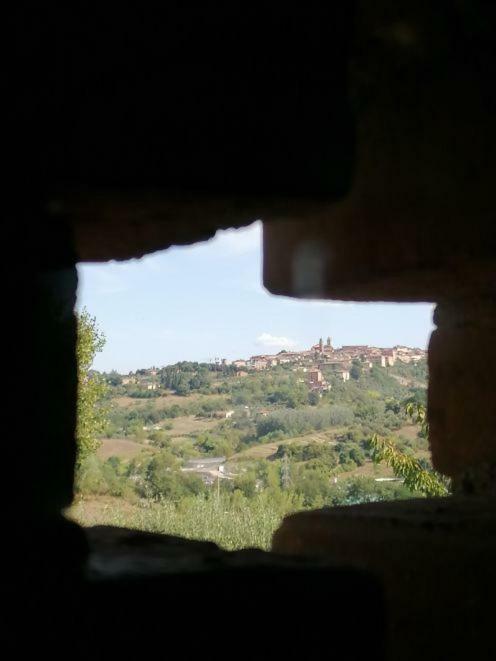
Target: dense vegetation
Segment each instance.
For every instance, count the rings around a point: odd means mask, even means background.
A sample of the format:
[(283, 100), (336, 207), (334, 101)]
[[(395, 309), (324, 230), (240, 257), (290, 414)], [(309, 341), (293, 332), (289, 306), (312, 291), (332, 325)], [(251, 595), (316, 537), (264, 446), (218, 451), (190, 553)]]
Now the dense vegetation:
[[(426, 362), (367, 370), (357, 364), (349, 382), (343, 382), (330, 370), (323, 375), (331, 385), (329, 392), (317, 393), (309, 389), (304, 372), (286, 365), (237, 377), (233, 367), (184, 362), (148, 373), (145, 369), (128, 384), (116, 373), (101, 375), (107, 386), (106, 402), (109, 412), (103, 434), (102, 452), (86, 456), (77, 474), (78, 499), (72, 514), (84, 522), (105, 522), (213, 540), (228, 548), (247, 546), (269, 547), (272, 532), (286, 513), (300, 509), (349, 504), (422, 495), (438, 484), (429, 462), (425, 427), (418, 418), (412, 421), (412, 410), (421, 411), (425, 402)], [(191, 459), (216, 458), (212, 470), (191, 468)], [(407, 467), (395, 481), (393, 471), (377, 461), (386, 459), (393, 468)], [(420, 470), (426, 472), (421, 481), (407, 478)]]

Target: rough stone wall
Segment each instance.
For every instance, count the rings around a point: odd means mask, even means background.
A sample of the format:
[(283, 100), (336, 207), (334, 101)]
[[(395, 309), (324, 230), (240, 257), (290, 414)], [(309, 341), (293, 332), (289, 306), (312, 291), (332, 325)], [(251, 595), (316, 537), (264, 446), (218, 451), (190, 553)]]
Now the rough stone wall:
[(492, 630), (492, 594), (496, 585), (496, 573), (493, 560), (496, 550), (495, 499), (461, 498), (452, 497), (365, 504), (298, 513), (287, 517), (274, 535), (273, 548), (276, 553), (327, 559), (341, 566), (348, 566), (368, 571), (379, 578), (384, 588), (388, 622), (386, 658), (395, 660), (434, 659), (493, 659), (496, 652), (496, 646)]
[(496, 371), (496, 302), (492, 297), (466, 300), (457, 300), (438, 306), (435, 315), (437, 329), (433, 332), (429, 347), (429, 386), (428, 409), (430, 427), (429, 434), (433, 463), (438, 470), (454, 478), (457, 488), (470, 492), (496, 492), (496, 415), (494, 382)]
[(356, 163), (351, 190), (343, 200), (321, 205), (311, 219), (291, 215), (283, 222), (267, 225), (264, 235), (264, 284), (274, 294), (357, 300), (436, 300), (494, 290), (494, 256), (496, 252), (496, 233), (493, 222), (496, 137), (494, 124), (496, 60), (492, 49), (495, 8), (484, 2), (383, 2), (377, 3), (357, 2), (354, 42), (351, 53), (350, 82), (352, 105), (356, 126)]
[(17, 10), (18, 63), (20, 86), (15, 113), (23, 181), (30, 180), (43, 192), (45, 207), (55, 220), (63, 218), (73, 226), (78, 257), (83, 260), (134, 257), (175, 244), (206, 239), (218, 228), (246, 223), (273, 212), (274, 200), (287, 211), (300, 198), (338, 198), (349, 188), (353, 164), (353, 128), (347, 92), (347, 59), (353, 3), (314, 2), (296, 9), (283, 2), (268, 3), (262, 10), (250, 2), (236, 8), (220, 3), (214, 6), (195, 0), (183, 3), (165, 3), (151, 10), (121, 6), (118, 13), (102, 4), (97, 7), (33, 8)]
[[(149, 12), (141, 23), (122, 6), (119, 13), (68, 7), (19, 9), (15, 57), (19, 70), (13, 129), (18, 148), (8, 166), (16, 178), (11, 215), (7, 217), (6, 242), (22, 272), (22, 259), (29, 263), (28, 284), (7, 307), (12, 325), (19, 322), (15, 313), (23, 308), (25, 329), (35, 356), (36, 373), (29, 381), (39, 403), (24, 432), (25, 455), (15, 445), (16, 459), (29, 462), (30, 509), (40, 525), (26, 530), (22, 539), (42, 541), (43, 565), (33, 547), (28, 575), (45, 585), (36, 615), (43, 614), (52, 586), (64, 583), (50, 631), (55, 642), (66, 609), (83, 591), (68, 579), (75, 564), (83, 567), (84, 545), (78, 536), (44, 522), (57, 517), (72, 495), (76, 390), (74, 301), (76, 261), (131, 258), (172, 245), (206, 239), (219, 227), (238, 226), (260, 217), (264, 219), (264, 282), (271, 292), (295, 296), (371, 300), (440, 300), (430, 352), (429, 412), (435, 465), (468, 490), (488, 476), (490, 492), (495, 462), (494, 351), (495, 232), (494, 228), (495, 130), (494, 8), (491, 3), (465, 0), (340, 3), (345, 9), (332, 14), (331, 3), (316, 3), (297, 12), (271, 4), (261, 15), (254, 6), (247, 14), (205, 9), (205, 3), (168, 11), (168, 22)], [(309, 550), (312, 543), (336, 562), (379, 567), (390, 588), (397, 581), (397, 619), (411, 632), (412, 615), (427, 624), (432, 602), (440, 599), (443, 632), (458, 631), (464, 626), (463, 609), (449, 610), (466, 599), (474, 639), (491, 632), (485, 578), (494, 553), (484, 542), (495, 526), (482, 519), (471, 544), (472, 513), (450, 538), (436, 512), (405, 533), (398, 516), (387, 516), (384, 527), (364, 508), (358, 536), (354, 518), (344, 514), (338, 523), (316, 526), (313, 514), (306, 539), (298, 526), (287, 525), (289, 553)], [(417, 604), (409, 609), (408, 590), (415, 586), (415, 545), (424, 543), (431, 530), (430, 546), (423, 552)], [(349, 7), (355, 10), (350, 101), (347, 71), (352, 16)], [(126, 603), (111, 584), (109, 606)], [(456, 635), (448, 639), (454, 656), (458, 650)], [(426, 643), (419, 652), (426, 659), (431, 651)], [(439, 659), (445, 648), (438, 630)], [(160, 616), (155, 625), (162, 636), (162, 610)], [(397, 546), (390, 565), (391, 539)], [(453, 519), (462, 521), (454, 502)]]

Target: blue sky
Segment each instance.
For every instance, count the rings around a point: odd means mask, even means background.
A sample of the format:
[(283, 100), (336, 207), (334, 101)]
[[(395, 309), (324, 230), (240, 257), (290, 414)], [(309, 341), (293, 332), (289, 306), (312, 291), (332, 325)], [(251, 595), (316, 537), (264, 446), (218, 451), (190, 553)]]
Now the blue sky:
[(305, 348), (330, 335), (334, 346), (345, 344), (366, 344), (385, 347), (397, 344), (425, 347), (432, 327), (432, 304), (389, 304), (304, 301), (270, 295), (261, 285), (261, 224), (257, 222), (245, 229), (221, 231), (210, 241), (188, 247), (174, 248), (149, 255), (139, 260), (79, 265), (78, 309), (85, 307), (96, 320), (107, 339), (104, 351), (97, 355), (94, 365), (95, 369), (107, 371), (115, 369), (122, 373), (154, 365), (160, 366), (182, 360), (208, 361), (217, 357), (235, 359), (259, 353), (274, 353), (282, 349)]

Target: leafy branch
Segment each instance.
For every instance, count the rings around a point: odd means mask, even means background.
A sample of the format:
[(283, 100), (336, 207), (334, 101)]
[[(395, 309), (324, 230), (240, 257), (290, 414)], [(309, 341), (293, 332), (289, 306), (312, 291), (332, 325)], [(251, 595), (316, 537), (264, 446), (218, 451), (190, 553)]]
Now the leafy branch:
[(372, 458), (374, 462), (378, 463), (383, 461), (393, 469), (395, 475), (403, 479), (405, 485), (412, 490), (422, 493), (428, 496), (442, 496), (447, 495), (449, 491), (444, 479), (441, 475), (433, 471), (426, 470), (418, 460), (400, 451), (390, 439), (384, 438), (374, 435), (370, 441), (372, 449)]
[(428, 438), (429, 430), (429, 425), (427, 420), (427, 416), (426, 409), (424, 405), (418, 402), (411, 401), (406, 404), (405, 409), (407, 415), (411, 418), (414, 423), (419, 425), (421, 429), (421, 434), (424, 438)]
[[(375, 463), (384, 462), (393, 469), (395, 476), (403, 479), (406, 486), (413, 491), (417, 491), (427, 496), (444, 496), (450, 494), (450, 485), (448, 480), (438, 472), (424, 468), (419, 460), (399, 450), (391, 439), (379, 437), (376, 433), (370, 440), (370, 444), (372, 451), (372, 458)], [(406, 411), (413, 421), (420, 426), (422, 435), (427, 438), (429, 432), (425, 406), (417, 402), (409, 402), (406, 406)]]

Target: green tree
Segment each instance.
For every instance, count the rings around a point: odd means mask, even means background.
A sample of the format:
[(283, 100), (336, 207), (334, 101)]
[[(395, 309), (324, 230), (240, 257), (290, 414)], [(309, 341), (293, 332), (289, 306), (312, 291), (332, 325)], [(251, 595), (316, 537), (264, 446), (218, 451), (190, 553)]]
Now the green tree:
[(107, 380), (110, 385), (114, 386), (118, 386), (122, 385), (122, 377), (117, 371), (113, 370), (112, 370), (108, 376), (107, 374)]
[(320, 400), (320, 395), (318, 392), (314, 391), (310, 391), (308, 395), (308, 403), (313, 406), (317, 406)]
[(350, 375), (352, 379), (359, 380), (362, 373), (362, 367), (359, 361), (358, 360), (354, 360), (353, 359), (352, 364), (350, 371)]
[(105, 337), (96, 324), (96, 319), (90, 316), (85, 308), (81, 313), (76, 313), (77, 319), (77, 346), (76, 350), (78, 374), (77, 424), (76, 433), (78, 451), (77, 458), (77, 466), (79, 467), (86, 457), (96, 451), (100, 444), (98, 437), (103, 433), (106, 425), (107, 409), (104, 403), (107, 386), (102, 376), (91, 370), (96, 353), (101, 352), (105, 344)]

